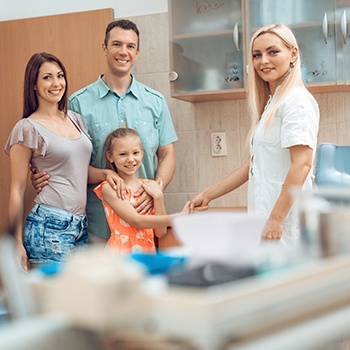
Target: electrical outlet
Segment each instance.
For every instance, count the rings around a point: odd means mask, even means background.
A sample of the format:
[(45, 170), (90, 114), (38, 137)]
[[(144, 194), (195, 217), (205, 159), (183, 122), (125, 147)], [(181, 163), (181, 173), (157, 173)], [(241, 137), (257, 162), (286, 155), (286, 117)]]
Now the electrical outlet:
[(211, 136), (211, 150), (212, 156), (225, 156), (227, 155), (226, 144), (226, 133), (224, 132), (220, 132), (216, 133), (212, 133)]

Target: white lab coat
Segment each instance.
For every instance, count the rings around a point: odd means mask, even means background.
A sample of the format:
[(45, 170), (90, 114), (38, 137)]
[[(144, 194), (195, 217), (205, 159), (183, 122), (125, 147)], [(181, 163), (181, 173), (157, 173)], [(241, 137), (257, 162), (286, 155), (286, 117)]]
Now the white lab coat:
[[(250, 166), (248, 192), (248, 211), (269, 216), (281, 192), (285, 178), (291, 166), (289, 147), (297, 145), (307, 145), (314, 150), (314, 158), (317, 145), (317, 137), (319, 122), (319, 111), (317, 102), (305, 88), (299, 87), (290, 91), (288, 95), (278, 109), (270, 126), (266, 127), (266, 114), (273, 105), (274, 97), (272, 96), (266, 105), (265, 110), (252, 135), (250, 147), (251, 162)], [(294, 204), (284, 221), (284, 227), (280, 244), (284, 246), (295, 246), (300, 240), (297, 208)], [(312, 188), (313, 182), (313, 169), (311, 169), (305, 181), (303, 189), (308, 190)]]

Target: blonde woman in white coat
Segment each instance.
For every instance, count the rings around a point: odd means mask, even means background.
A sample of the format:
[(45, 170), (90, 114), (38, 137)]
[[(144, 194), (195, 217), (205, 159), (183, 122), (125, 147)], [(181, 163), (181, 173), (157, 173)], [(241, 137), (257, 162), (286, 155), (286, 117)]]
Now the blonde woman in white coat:
[(249, 181), (248, 190), (248, 211), (266, 215), (267, 221), (262, 236), (264, 240), (278, 241), (285, 246), (293, 246), (298, 243), (300, 236), (297, 211), (295, 207), (291, 189), (296, 186), (306, 189), (311, 189), (313, 182), (313, 171), (312, 166), (316, 150), (319, 121), (319, 109), (316, 101), (306, 88), (302, 80), (300, 56), (298, 45), (294, 35), (287, 26), (279, 24), (272, 24), (259, 29), (252, 37), (249, 52), (248, 99), (252, 120), (252, 128), (249, 136), (250, 154), (244, 164), (217, 183), (207, 188), (197, 195), (191, 202), (191, 208), (208, 206), (211, 201), (232, 191)]

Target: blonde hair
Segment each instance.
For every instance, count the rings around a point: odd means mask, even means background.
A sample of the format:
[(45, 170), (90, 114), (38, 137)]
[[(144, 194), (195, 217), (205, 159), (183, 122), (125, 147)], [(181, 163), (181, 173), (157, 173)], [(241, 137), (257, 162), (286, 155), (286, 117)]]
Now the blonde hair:
[(277, 110), (283, 101), (286, 92), (297, 86), (305, 86), (302, 80), (301, 67), (301, 59), (297, 41), (293, 33), (290, 28), (282, 24), (271, 24), (258, 29), (252, 37), (249, 48), (249, 59), (248, 82), (248, 103), (250, 110), (252, 120), (252, 124), (250, 134), (251, 134), (256, 124), (260, 119), (263, 113), (265, 107), (270, 97), (269, 84), (259, 77), (254, 68), (253, 61), (253, 46), (255, 39), (261, 35), (268, 33), (274, 34), (279, 37), (287, 48), (291, 51), (295, 46), (297, 49), (297, 58), (289, 70), (286, 74), (274, 96), (275, 103), (270, 110), (267, 119), (267, 125), (270, 125), (275, 115)]
[(134, 129), (128, 128), (118, 128), (109, 133), (106, 138), (104, 143), (105, 167), (106, 169), (110, 169), (116, 171), (117, 173), (117, 170), (114, 164), (115, 163), (110, 162), (107, 155), (111, 153), (115, 141), (129, 136), (133, 136), (139, 139), (140, 145), (143, 152), (143, 148), (141, 140), (139, 134)]

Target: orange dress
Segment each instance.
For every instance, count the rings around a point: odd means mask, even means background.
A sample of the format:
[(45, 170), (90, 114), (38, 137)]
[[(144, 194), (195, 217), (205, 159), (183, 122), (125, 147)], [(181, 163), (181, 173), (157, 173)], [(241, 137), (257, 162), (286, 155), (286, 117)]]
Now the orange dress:
[[(122, 254), (139, 253), (156, 253), (154, 238), (154, 233), (153, 229), (139, 229), (131, 226), (119, 217), (109, 205), (103, 201), (102, 194), (102, 187), (109, 182), (104, 181), (95, 188), (94, 191), (98, 197), (102, 202), (107, 220), (111, 233), (111, 235), (106, 245), (106, 249)], [(131, 189), (127, 189), (126, 196), (131, 204), (137, 202), (138, 198)]]

